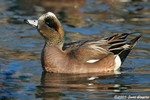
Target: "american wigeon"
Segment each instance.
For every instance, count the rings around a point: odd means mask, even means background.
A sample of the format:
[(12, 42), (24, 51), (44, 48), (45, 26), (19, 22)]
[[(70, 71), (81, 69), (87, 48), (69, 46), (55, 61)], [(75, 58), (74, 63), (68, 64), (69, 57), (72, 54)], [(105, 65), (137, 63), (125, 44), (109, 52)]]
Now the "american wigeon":
[(141, 37), (141, 34), (135, 35), (133, 32), (134, 38), (132, 39), (128, 39), (127, 41), (127, 37), (132, 34), (124, 33), (116, 34), (102, 39), (94, 40), (85, 40), (77, 42), (70, 43), (68, 44), (64, 44), (64, 31), (62, 26), (60, 22), (56, 16), (51, 12), (47, 12), (49, 13), (44, 14), (37, 20), (25, 20), (25, 22), (33, 26), (34, 27), (36, 27), (39, 32), (44, 39), (45, 40), (45, 44), (43, 49), (42, 52), (41, 60), (42, 64), (44, 70), (48, 72), (61, 73), (73, 73), (77, 74), (84, 73), (102, 73), (113, 72), (119, 70), (120, 67), (131, 50), (135, 45), (137, 40)]

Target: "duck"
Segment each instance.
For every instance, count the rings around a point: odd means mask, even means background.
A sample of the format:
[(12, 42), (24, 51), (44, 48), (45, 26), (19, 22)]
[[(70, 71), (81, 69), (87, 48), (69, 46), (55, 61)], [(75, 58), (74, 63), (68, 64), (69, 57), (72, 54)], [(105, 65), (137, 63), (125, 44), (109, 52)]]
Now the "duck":
[[(65, 33), (62, 24), (53, 12), (48, 12), (40, 16), (38, 20), (25, 19), (24, 22), (36, 28), (45, 41), (44, 47), (43, 47), (41, 55), (41, 64), (45, 72), (57, 73), (76, 74), (82, 74), (87, 73), (85, 74), (96, 73), (107, 73), (111, 72), (113, 73), (120, 70), (120, 68), (126, 58), (137, 42), (141, 36), (141, 33), (135, 33), (137, 32), (129, 33), (117, 33), (107, 37), (95, 39), (76, 41), (78, 42), (65, 43), (64, 38)], [(134, 35), (132, 39), (129, 38), (130, 35)]]

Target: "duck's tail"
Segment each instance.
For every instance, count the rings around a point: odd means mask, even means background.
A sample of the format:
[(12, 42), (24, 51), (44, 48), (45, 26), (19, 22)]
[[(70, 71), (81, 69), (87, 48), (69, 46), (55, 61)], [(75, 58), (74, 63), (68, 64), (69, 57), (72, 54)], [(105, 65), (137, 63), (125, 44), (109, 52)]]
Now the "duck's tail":
[[(109, 51), (114, 53), (114, 54), (119, 56), (121, 60), (121, 64), (123, 63), (125, 59), (132, 49), (136, 44), (138, 40), (142, 35), (139, 33), (130, 33), (132, 34), (127, 33), (123, 33), (121, 34), (117, 34), (107, 38), (105, 39), (108, 40), (108, 44), (110, 44)], [(130, 39), (129, 36), (133, 37)]]

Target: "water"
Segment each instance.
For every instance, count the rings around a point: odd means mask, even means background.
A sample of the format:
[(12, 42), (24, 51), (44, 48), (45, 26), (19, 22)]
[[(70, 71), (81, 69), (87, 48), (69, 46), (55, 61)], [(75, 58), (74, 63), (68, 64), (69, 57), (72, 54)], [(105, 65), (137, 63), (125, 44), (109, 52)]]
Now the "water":
[[(150, 0), (69, 0), (54, 0), (41, 0), (43, 1), (35, 0), (0, 0), (0, 45), (0, 100), (7, 100), (9, 99), (14, 100), (52, 100), (99, 100), (128, 99), (135, 100), (150, 99), (150, 40)], [(91, 38), (97, 37), (108, 36), (112, 32), (141, 32), (143, 35), (139, 42), (130, 54), (122, 66), (122, 74), (116, 75), (102, 75), (98, 74), (86, 75), (72, 75), (62, 74), (42, 73), (42, 70), (40, 60), (40, 56), (41, 50), (43, 46), (43, 41), (41, 37), (36, 30), (23, 22), (23, 19), (37, 19), (39, 16), (47, 11), (51, 11), (55, 13), (58, 17), (62, 23), (66, 33), (66, 42), (74, 41)]]

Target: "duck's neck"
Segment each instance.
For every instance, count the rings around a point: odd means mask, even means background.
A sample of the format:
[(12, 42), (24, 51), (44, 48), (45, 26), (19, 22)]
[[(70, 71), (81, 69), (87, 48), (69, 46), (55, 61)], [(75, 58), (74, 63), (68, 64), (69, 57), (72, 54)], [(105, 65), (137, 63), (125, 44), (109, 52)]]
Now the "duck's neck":
[(44, 48), (49, 47), (56, 47), (61, 50), (62, 50), (62, 49), (64, 42), (65, 41), (61, 41), (57, 43), (50, 41), (46, 41), (48, 42), (45, 42)]
[(59, 27), (55, 30), (54, 28), (49, 27), (42, 23), (39, 23), (40, 25), (38, 29), (39, 32), (46, 42), (45, 41), (45, 46), (55, 46), (61, 49), (63, 45), (64, 41), (64, 32), (62, 27), (61, 24), (57, 24), (58, 26)]
[(43, 69), (45, 70), (50, 66), (56, 67), (52, 64), (56, 64), (57, 63), (53, 61), (58, 61), (57, 57), (58, 58), (61, 57), (64, 53), (63, 54), (62, 47), (63, 44), (59, 45), (54, 45), (47, 43), (45, 43), (45, 44), (42, 51), (41, 56), (41, 61)]

